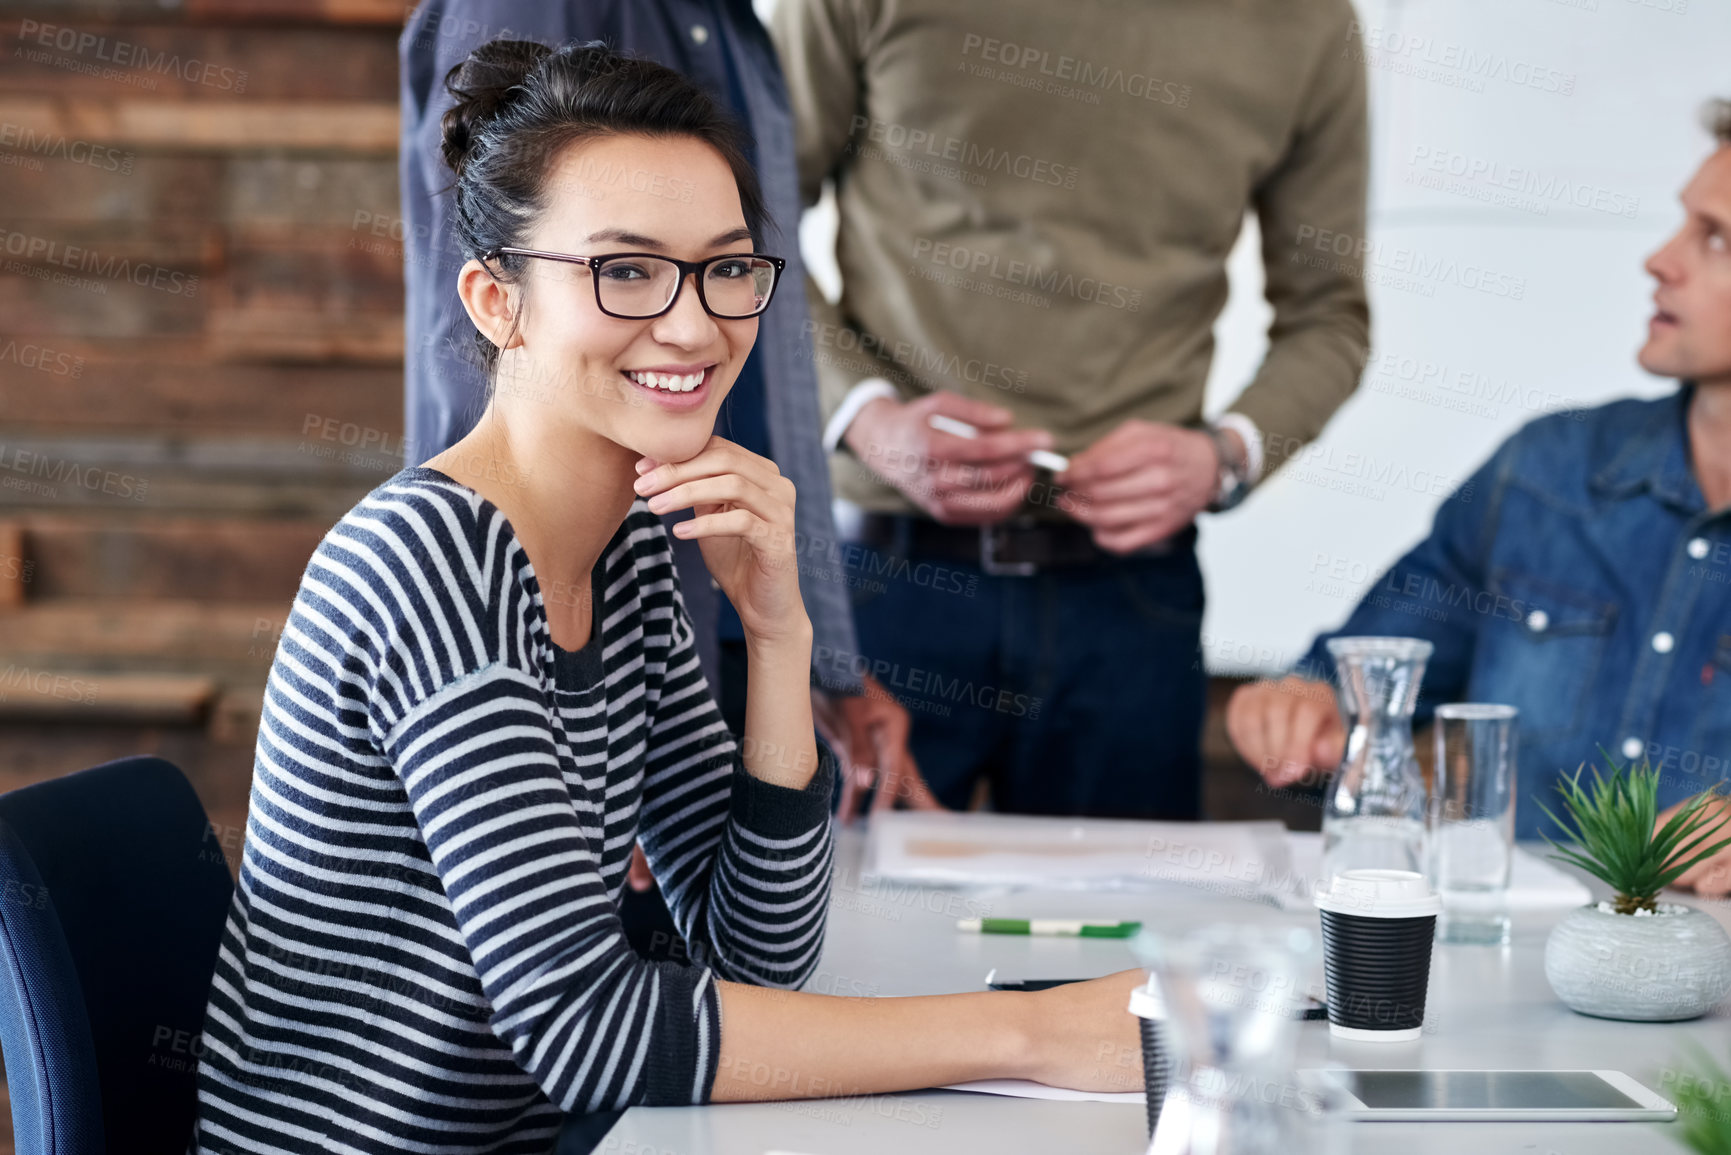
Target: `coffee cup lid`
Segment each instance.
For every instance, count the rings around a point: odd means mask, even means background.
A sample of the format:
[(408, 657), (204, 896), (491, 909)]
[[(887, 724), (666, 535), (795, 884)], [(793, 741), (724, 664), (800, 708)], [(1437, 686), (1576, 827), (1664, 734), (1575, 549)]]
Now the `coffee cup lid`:
[(1334, 913), (1373, 918), (1405, 918), (1441, 914), (1442, 900), (1430, 887), (1424, 875), (1417, 872), (1386, 869), (1355, 869), (1336, 873), (1327, 889), (1316, 896), (1315, 903), (1320, 909)]
[(1133, 989), (1131, 993), (1128, 1008), (1130, 1012), (1140, 1018), (1160, 1021), (1164, 1021), (1167, 1016), (1163, 998), (1150, 981)]

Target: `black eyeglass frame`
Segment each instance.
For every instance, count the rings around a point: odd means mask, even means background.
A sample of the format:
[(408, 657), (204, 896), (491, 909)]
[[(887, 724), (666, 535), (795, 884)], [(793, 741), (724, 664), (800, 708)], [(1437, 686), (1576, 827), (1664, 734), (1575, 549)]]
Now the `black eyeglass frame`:
[[(695, 283), (700, 303), (709, 316), (719, 319), (733, 320), (759, 317), (766, 312), (786, 265), (785, 259), (761, 253), (729, 253), (699, 261), (684, 261), (660, 253), (640, 252), (621, 252), (590, 256), (573, 255), (514, 247), (500, 247), (484, 255), (483, 262), (504, 254), (552, 260), (583, 265), (589, 268), (597, 307), (603, 314), (620, 319), (645, 320), (663, 316), (674, 307), (689, 277), (696, 275)], [(601, 301), (599, 271), (604, 263), (625, 258), (651, 258), (675, 265), (680, 274), (674, 291), (667, 303), (657, 312), (646, 315), (621, 314), (608, 309)], [(769, 289), (764, 296), (762, 307), (755, 313), (740, 315), (719, 313), (709, 305), (703, 285), (703, 274), (708, 267), (718, 262), (748, 258), (769, 261), (775, 270)]]

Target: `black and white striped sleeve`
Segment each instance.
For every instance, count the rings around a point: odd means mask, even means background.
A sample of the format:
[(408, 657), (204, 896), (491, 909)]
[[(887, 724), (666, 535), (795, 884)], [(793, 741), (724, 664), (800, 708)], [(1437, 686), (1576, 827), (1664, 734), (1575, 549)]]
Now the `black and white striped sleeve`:
[(823, 945), (830, 889), (833, 848), (830, 801), (837, 771), (834, 753), (817, 737), (819, 765), (807, 788), (797, 790), (764, 782), (745, 772), (731, 734), (709, 692), (698, 659), (691, 623), (675, 590), (672, 628), (659, 636), (665, 658), (652, 651), (645, 656), (650, 670), (662, 669), (659, 695), (653, 707), (638, 837), (693, 959), (713, 968), (721, 979), (797, 989), (814, 973)]
[(401, 780), (477, 974), (492, 1007), (491, 1027), (550, 1100), (569, 1112), (588, 1112), (634, 1104), (687, 1104), (706, 1100), (714, 1075), (719, 1026), (718, 998), (708, 971), (643, 961), (630, 947), (557, 759), (549, 707), (534, 677), (507, 664), (493, 663), (460, 677), (423, 700), (389, 729), (382, 746)]

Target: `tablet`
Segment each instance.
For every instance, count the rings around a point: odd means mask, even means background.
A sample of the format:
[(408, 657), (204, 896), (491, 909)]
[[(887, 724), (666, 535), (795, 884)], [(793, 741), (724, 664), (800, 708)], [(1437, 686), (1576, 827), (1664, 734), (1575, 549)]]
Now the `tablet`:
[(1340, 1089), (1346, 1117), (1366, 1121), (1567, 1121), (1670, 1120), (1676, 1117), (1676, 1107), (1623, 1072), (1610, 1070), (1356, 1070), (1303, 1072), (1310, 1077), (1327, 1081)]

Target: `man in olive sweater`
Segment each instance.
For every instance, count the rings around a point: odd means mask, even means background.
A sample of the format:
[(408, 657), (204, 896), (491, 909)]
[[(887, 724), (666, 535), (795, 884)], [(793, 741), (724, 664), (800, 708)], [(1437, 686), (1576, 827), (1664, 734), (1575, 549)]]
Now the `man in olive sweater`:
[[(779, 0), (772, 24), (795, 111), (802, 194), (812, 204), (828, 180), (837, 188), (842, 298), (833, 304), (814, 291), (812, 328), (835, 491), (853, 511), (848, 554), (862, 655), (833, 655), (869, 669), (911, 708), (915, 757), (943, 802), (963, 806), (984, 777), (1000, 810), (1193, 818), (1199, 812), (1202, 585), (1194, 554), (1196, 514), (1232, 507), (1269, 467), (1315, 436), (1356, 384), (1367, 348), (1368, 314), (1361, 269), (1366, 173), (1366, 76), (1349, 0), (1182, 0), (1154, 5), (1005, 3), (991, 0)], [(1248, 211), (1258, 215), (1272, 324), (1266, 361), (1224, 416), (1205, 423), (1201, 409), (1216, 319), (1228, 295), (1225, 262)]]

